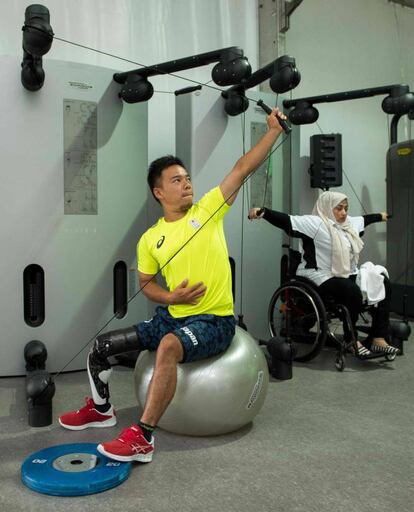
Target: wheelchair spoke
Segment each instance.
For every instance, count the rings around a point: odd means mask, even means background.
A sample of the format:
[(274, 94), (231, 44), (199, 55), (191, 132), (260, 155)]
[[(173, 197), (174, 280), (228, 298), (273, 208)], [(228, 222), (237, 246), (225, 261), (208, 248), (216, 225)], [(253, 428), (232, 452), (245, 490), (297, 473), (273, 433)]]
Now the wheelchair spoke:
[(269, 328), (272, 336), (276, 336), (288, 338), (293, 344), (296, 351), (295, 360), (300, 361), (304, 361), (309, 360), (316, 356), (322, 348), (326, 338), (327, 327), (326, 326), (326, 312), (320, 297), (308, 286), (296, 283), (284, 285), (277, 290), (271, 300), (268, 313), (269, 321)]

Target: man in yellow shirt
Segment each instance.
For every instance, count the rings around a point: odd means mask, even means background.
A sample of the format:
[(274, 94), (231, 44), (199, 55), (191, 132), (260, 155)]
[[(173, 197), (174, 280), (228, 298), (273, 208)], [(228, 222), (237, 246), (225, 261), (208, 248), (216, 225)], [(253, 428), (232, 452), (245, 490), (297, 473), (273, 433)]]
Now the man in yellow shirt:
[[(63, 415), (59, 418), (60, 425), (71, 430), (80, 430), (90, 427), (112, 426), (116, 424), (115, 410), (109, 402), (108, 384), (111, 368), (107, 358), (112, 355), (134, 350), (152, 350), (157, 352), (155, 366), (143, 413), (138, 424), (125, 429), (112, 441), (98, 445), (98, 449), (102, 454), (119, 461), (151, 462), (154, 450), (154, 429), (175, 394), (177, 375), (177, 364), (206, 358), (226, 351), (234, 335), (235, 325), (231, 287), (231, 273), (223, 225), (224, 216), (237, 197), (238, 191), (247, 177), (265, 159), (282, 130), (277, 118), (286, 119), (276, 108), (267, 118), (268, 130), (253, 148), (239, 159), (221, 183), (193, 205), (193, 190), (190, 177), (181, 160), (172, 156), (163, 157), (151, 163), (148, 175), (148, 183), (154, 197), (162, 205), (164, 216), (141, 237), (137, 247), (139, 279), (142, 290), (147, 298), (159, 304), (153, 318), (129, 328), (109, 332), (98, 336), (88, 356), (87, 367), (92, 394), (83, 408)], [(157, 283), (156, 275), (161, 271), (166, 281), (167, 290)]]

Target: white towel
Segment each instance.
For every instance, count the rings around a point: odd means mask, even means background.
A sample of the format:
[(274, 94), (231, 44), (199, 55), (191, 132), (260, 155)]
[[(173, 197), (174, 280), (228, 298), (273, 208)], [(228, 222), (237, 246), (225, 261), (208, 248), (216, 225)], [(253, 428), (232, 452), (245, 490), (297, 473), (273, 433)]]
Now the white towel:
[(369, 305), (373, 305), (383, 300), (385, 296), (384, 276), (389, 277), (386, 268), (380, 265), (375, 265), (371, 262), (366, 262), (360, 266), (356, 281), (361, 290), (363, 296), (363, 300)]

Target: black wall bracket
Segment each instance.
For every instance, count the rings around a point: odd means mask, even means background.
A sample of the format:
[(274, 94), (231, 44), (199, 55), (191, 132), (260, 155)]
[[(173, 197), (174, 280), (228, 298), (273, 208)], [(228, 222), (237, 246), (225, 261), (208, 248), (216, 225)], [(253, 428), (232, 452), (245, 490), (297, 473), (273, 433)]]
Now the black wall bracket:
[(225, 104), (224, 108), (227, 114), (231, 116), (236, 116), (246, 111), (249, 105), (249, 101), (245, 94), (246, 90), (256, 86), (270, 78), (270, 88), (276, 93), (281, 94), (293, 89), (300, 83), (301, 77), (300, 73), (297, 69), (295, 59), (290, 56), (286, 55), (278, 58), (252, 74), (248, 78), (228, 89), (222, 92), (222, 96), (225, 100)]
[(284, 100), (282, 105), (287, 109), (292, 108), (288, 116), (291, 122), (296, 125), (311, 124), (317, 121), (319, 113), (313, 104), (352, 100), (380, 95), (387, 95), (382, 102), (382, 108), (385, 113), (396, 115), (403, 115), (414, 111), (414, 94), (409, 91), (409, 86), (402, 84), (394, 84), (385, 86), (355, 90), (336, 93), (307, 97), (298, 99)]
[(152, 96), (154, 91), (152, 84), (148, 81), (148, 77), (157, 75), (166, 74), (207, 65), (219, 61), (212, 70), (212, 78), (215, 83), (220, 86), (226, 86), (236, 84), (249, 77), (251, 73), (251, 67), (247, 59), (243, 54), (243, 50), (238, 47), (230, 47), (183, 58), (141, 68), (127, 72), (119, 73), (115, 73), (113, 77), (114, 81), (122, 85), (120, 96), (123, 100), (129, 103), (135, 103), (149, 100)]

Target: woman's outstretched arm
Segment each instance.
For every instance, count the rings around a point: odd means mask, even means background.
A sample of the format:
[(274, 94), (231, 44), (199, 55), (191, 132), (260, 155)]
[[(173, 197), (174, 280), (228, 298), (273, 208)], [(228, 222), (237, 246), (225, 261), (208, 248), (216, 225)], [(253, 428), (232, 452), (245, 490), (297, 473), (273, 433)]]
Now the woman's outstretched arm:
[(389, 217), (389, 214), (385, 212), (381, 212), (383, 213), (371, 214), (363, 215), (364, 223), (364, 227), (366, 227), (371, 224), (373, 223), (387, 221)]
[(266, 208), (251, 208), (248, 217), (250, 220), (263, 218), (271, 224), (278, 228), (283, 229), (288, 235), (292, 236), (292, 224), (289, 215), (285, 213), (276, 211)]

